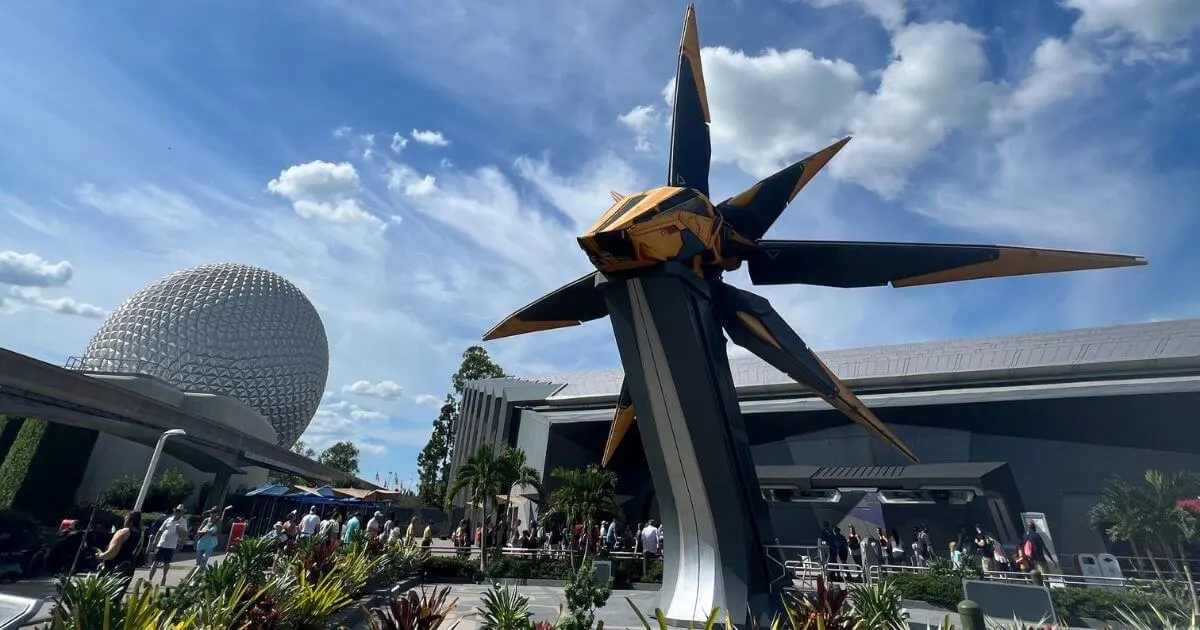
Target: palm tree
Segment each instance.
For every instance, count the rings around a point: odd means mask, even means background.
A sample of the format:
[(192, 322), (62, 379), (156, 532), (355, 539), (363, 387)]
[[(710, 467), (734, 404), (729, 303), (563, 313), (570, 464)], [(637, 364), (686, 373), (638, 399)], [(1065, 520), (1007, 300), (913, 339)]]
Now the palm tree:
[[(467, 490), (468, 514), (473, 506), (479, 508), (481, 519), (488, 511), (491, 497), (496, 497), (501, 464), (491, 446), (484, 444), (469, 459), (461, 464), (456, 472), (454, 483), (449, 486), (445, 498), (446, 510), (449, 514), (453, 497), (463, 490)], [(482, 572), (486, 567), (486, 563), (483, 542), (484, 537), (480, 535), (480, 566)]]
[[(505, 513), (505, 521), (508, 520), (507, 511), (511, 505), (512, 491), (515, 486), (530, 487), (534, 488), (540, 496), (542, 491), (541, 474), (537, 469), (527, 465), (527, 457), (525, 452), (521, 449), (506, 447), (497, 458), (497, 482), (505, 497), (504, 507)], [(500, 522), (500, 505), (496, 508), (497, 526)], [(497, 540), (497, 546), (503, 546), (503, 541)]]
[(1140, 563), (1143, 552), (1143, 548), (1159, 580), (1162, 580), (1162, 574), (1149, 545), (1152, 529), (1148, 524), (1148, 511), (1144, 505), (1144, 498), (1139, 488), (1123, 479), (1113, 476), (1102, 491), (1101, 500), (1089, 510), (1089, 519), (1094, 529), (1106, 531), (1113, 540), (1127, 541), (1130, 545), (1134, 556)]
[(1145, 474), (1145, 486), (1136, 486), (1119, 478), (1112, 478), (1103, 491), (1101, 501), (1092, 507), (1089, 514), (1092, 525), (1098, 528), (1105, 527), (1112, 539), (1129, 541), (1136, 557), (1140, 557), (1143, 549), (1149, 558), (1159, 582), (1164, 580), (1155, 557), (1157, 552), (1168, 558), (1179, 558), (1186, 569), (1187, 562), (1185, 544), (1196, 539), (1198, 532), (1197, 516), (1178, 504), (1181, 499), (1193, 497), (1200, 493), (1200, 475), (1190, 472), (1164, 473), (1150, 469)]
[(617, 478), (613, 472), (593, 464), (584, 469), (571, 469), (557, 468), (550, 475), (560, 482), (559, 488), (553, 492), (547, 509), (542, 512), (541, 518), (544, 524), (556, 516), (563, 516), (569, 525), (578, 522), (583, 522), (585, 538), (584, 555), (586, 557), (590, 543), (590, 533), (597, 518), (604, 514), (617, 515), (621, 509), (616, 500), (616, 490)]

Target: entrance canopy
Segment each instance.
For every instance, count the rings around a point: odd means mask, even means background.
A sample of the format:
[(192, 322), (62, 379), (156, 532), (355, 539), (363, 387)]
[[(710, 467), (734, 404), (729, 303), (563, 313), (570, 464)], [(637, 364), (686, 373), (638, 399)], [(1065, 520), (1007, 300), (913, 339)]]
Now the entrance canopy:
[(806, 466), (758, 466), (756, 470), (760, 486), (787, 485), (800, 490), (926, 490), (973, 489), (982, 494), (1016, 489), (1007, 463), (950, 463), (946, 464), (921, 464), (905, 466), (866, 467), (862, 466), (828, 467)]

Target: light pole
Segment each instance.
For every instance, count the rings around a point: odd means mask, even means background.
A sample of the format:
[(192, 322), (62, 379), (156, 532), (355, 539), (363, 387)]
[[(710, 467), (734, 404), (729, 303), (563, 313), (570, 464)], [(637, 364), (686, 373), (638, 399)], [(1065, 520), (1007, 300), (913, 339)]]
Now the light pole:
[(152, 455), (147, 472), (141, 487), (133, 509), (135, 511), (140, 512), (149, 490), (166, 441), (171, 437), (176, 436), (186, 436), (186, 432), (182, 429), (171, 429), (164, 432), (158, 440)]

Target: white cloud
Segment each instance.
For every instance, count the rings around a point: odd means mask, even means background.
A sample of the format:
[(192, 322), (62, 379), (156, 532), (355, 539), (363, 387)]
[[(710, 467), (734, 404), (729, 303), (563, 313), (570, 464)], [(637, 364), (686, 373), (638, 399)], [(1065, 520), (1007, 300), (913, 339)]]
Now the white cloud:
[[(703, 49), (702, 53), (712, 119), (711, 130), (714, 162), (732, 163), (757, 176), (768, 174), (798, 154), (818, 148), (844, 130), (847, 123), (847, 113), (853, 106), (862, 79), (853, 65), (845, 61), (822, 59), (803, 49), (784, 51), (768, 50), (757, 56), (722, 47)], [(673, 96), (673, 79), (662, 92), (669, 107)]]
[(429, 422), (411, 423), (394, 419), (383, 413), (367, 409), (333, 398), (326, 398), (315, 414), (312, 422), (301, 437), (306, 444), (319, 451), (324, 449), (336, 442), (349, 440), (356, 444), (362, 452), (377, 455), (387, 454), (392, 447), (422, 447), (431, 435), (431, 426)]
[(360, 135), (360, 139), (369, 146), (373, 146), (375, 141), (375, 133), (368, 133)]
[(348, 126), (341, 126), (334, 129), (332, 135), (336, 138), (341, 138), (352, 132), (352, 128)]
[(388, 188), (408, 196), (421, 196), (431, 194), (437, 190), (435, 177), (428, 174), (422, 175), (412, 168), (405, 165), (393, 165), (388, 175)]
[(410, 135), (413, 140), (419, 143), (430, 146), (441, 147), (449, 146), (450, 142), (441, 132), (432, 130), (421, 130), (413, 129)]
[(879, 86), (874, 94), (857, 96), (858, 106), (848, 126), (855, 139), (831, 165), (831, 173), (855, 182), (885, 197), (894, 197), (903, 187), (910, 173), (918, 166), (953, 132), (985, 120), (997, 87), (983, 80), (988, 68), (982, 34), (964, 25), (950, 22), (909, 25), (897, 31), (892, 38), (893, 59), (883, 71)]
[(0, 284), (29, 287), (44, 287), (61, 286), (69, 282), (73, 274), (73, 269), (69, 261), (50, 262), (33, 253), (22, 253), (11, 251), (0, 251)]
[(651, 150), (650, 138), (655, 132), (657, 127), (663, 125), (663, 120), (658, 110), (654, 106), (638, 105), (628, 112), (618, 117), (618, 121), (632, 132), (635, 138), (635, 150), (645, 152)]
[(572, 225), (565, 226), (572, 235), (593, 224), (612, 203), (610, 191), (628, 193), (646, 189), (649, 183), (630, 163), (610, 153), (605, 153), (586, 164), (577, 174), (569, 175), (556, 172), (548, 161), (524, 157), (517, 159), (513, 167), (517, 175), (530, 184), (555, 208), (571, 219)]
[(90, 183), (84, 183), (75, 192), (76, 198), (83, 204), (94, 208), (109, 216), (123, 220), (145, 229), (160, 231), (182, 231), (194, 228), (207, 220), (202, 211), (187, 197), (147, 183), (115, 193), (103, 193)]
[(393, 153), (400, 153), (407, 145), (408, 139), (398, 132), (394, 132), (390, 142), (390, 148)]
[(343, 386), (341, 390), (343, 394), (353, 394), (361, 396), (372, 397), (390, 401), (398, 400), (403, 395), (403, 388), (398, 384), (390, 380), (385, 380), (377, 382), (373, 382), (365, 380), (358, 380), (351, 384)]
[[(819, 58), (806, 49), (768, 50), (755, 56), (721, 47), (702, 49), (712, 116), (713, 161), (733, 163), (755, 176), (764, 176), (848, 133), (856, 138), (830, 166), (833, 174), (857, 183), (886, 197), (893, 197), (902, 189), (910, 172), (954, 131), (984, 119), (997, 88), (983, 79), (989, 67), (982, 48), (983, 35), (961, 24), (941, 22), (909, 25), (892, 34), (893, 58), (881, 74), (879, 86), (874, 92), (862, 92), (863, 76), (848, 61)], [(669, 105), (673, 96), (673, 80), (662, 92)]]
[(386, 227), (385, 222), (362, 208), (357, 197), (361, 191), (359, 176), (356, 167), (349, 162), (333, 163), (318, 160), (289, 167), (281, 172), (278, 178), (271, 180), (267, 186), (268, 191), (290, 200), (296, 213), (305, 218), (315, 218), (337, 223), (358, 226), (375, 233), (382, 233)]
[(9, 297), (2, 302), (7, 308), (26, 307), (67, 315), (89, 318), (104, 318), (108, 313), (105, 309), (89, 304), (80, 302), (68, 297), (50, 298), (44, 297), (39, 289), (26, 287), (14, 286), (9, 288)]
[(1026, 77), (1011, 94), (1009, 102), (993, 112), (993, 118), (999, 122), (1006, 122), (1026, 120), (1049, 106), (1093, 93), (1099, 86), (1100, 80), (1108, 69), (1108, 65), (1099, 60), (1085, 47), (1075, 40), (1067, 40), (1051, 37), (1042, 41), (1033, 54), (1031, 69)]
[(1080, 15), (1074, 26), (1074, 30), (1083, 34), (1096, 35), (1114, 32), (1130, 36), (1140, 43), (1149, 44), (1168, 44), (1184, 39), (1200, 26), (1200, 4), (1193, 0), (1062, 0), (1063, 5), (1079, 11)]
[(414, 397), (414, 403), (421, 405), (428, 405), (432, 406), (441, 404), (441, 399), (431, 394), (420, 394)]
[(906, 0), (807, 0), (814, 7), (823, 8), (848, 4), (857, 5), (863, 12), (879, 21), (887, 30), (892, 30), (904, 25), (906, 18)]

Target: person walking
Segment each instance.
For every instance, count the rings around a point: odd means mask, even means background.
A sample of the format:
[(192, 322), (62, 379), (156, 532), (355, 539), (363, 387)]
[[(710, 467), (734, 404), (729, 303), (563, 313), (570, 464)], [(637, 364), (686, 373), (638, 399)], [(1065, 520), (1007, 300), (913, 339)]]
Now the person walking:
[(99, 572), (101, 576), (118, 575), (123, 578), (124, 584), (122, 591), (122, 597), (134, 577), (136, 552), (140, 544), (140, 539), (142, 530), (141, 521), (142, 516), (140, 511), (133, 511), (128, 514), (124, 520), (122, 528), (116, 532), (103, 552), (97, 553), (96, 557), (102, 564)]
[(361, 527), (358, 513), (353, 513), (342, 529), (342, 544), (348, 544), (353, 541), (358, 532), (360, 531)]
[(329, 519), (323, 522), (319, 532), (321, 538), (324, 543), (331, 543), (339, 540), (342, 529), (341, 520), (342, 516), (341, 513), (333, 513)]
[(377, 538), (383, 531), (382, 527), (383, 527), (384, 518), (381, 511), (376, 511), (371, 518), (367, 521), (366, 530), (371, 538)]
[(316, 535), (320, 527), (321, 520), (317, 513), (317, 506), (311, 506), (309, 512), (300, 520), (299, 537), (302, 539)]
[(208, 561), (217, 547), (220, 529), (221, 519), (219, 508), (214, 506), (208, 515), (197, 529), (195, 545), (196, 553), (195, 561), (198, 573), (206, 570)]
[(1032, 521), (1028, 523), (1028, 530), (1024, 538), (1022, 549), (1023, 556), (1028, 559), (1031, 564), (1032, 568), (1036, 568), (1043, 574), (1050, 573), (1050, 568), (1044, 540), (1037, 530), (1036, 524)]
[(415, 545), (417, 533), (419, 529), (419, 518), (414, 514), (411, 518), (404, 535), (404, 542), (406, 546), (410, 546)]
[(148, 581), (152, 582), (157, 569), (161, 567), (162, 571), (160, 586), (164, 586), (174, 554), (182, 541), (188, 537), (184, 506), (179, 504), (174, 510), (171, 516), (165, 519), (157, 535), (154, 559), (150, 568)]

